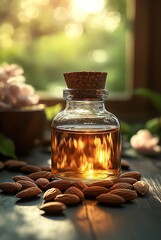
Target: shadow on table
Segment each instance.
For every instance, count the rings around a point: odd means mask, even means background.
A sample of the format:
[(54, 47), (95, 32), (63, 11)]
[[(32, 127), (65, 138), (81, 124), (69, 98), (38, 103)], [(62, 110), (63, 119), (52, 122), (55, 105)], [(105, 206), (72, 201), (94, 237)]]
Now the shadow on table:
[(20, 199), (15, 202), (16, 205), (23, 206), (33, 206), (40, 205), (42, 201), (41, 197), (39, 196), (35, 196), (37, 197), (26, 199)]

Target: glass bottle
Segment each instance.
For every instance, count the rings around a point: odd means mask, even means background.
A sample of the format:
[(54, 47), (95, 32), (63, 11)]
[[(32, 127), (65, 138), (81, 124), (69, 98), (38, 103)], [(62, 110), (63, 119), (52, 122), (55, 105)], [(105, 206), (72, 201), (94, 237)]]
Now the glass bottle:
[(112, 179), (118, 177), (120, 173), (120, 131), (120, 127), (119, 122), (116, 116), (106, 110), (104, 103), (108, 95), (108, 91), (105, 89), (95, 89), (75, 88), (73, 89), (66, 89), (63, 91), (63, 95), (66, 100), (66, 108), (62, 111), (53, 119), (51, 129), (51, 149), (52, 171), (57, 177), (64, 179), (74, 180), (93, 181), (107, 179)]

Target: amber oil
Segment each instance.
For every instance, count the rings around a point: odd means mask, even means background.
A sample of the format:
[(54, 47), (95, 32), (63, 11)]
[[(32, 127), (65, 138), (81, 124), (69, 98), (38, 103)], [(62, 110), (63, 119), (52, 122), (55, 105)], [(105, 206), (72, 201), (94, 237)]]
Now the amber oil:
[(102, 128), (91, 129), (86, 127), (84, 128), (78, 129), (71, 127), (64, 129), (63, 127), (59, 128), (52, 128), (52, 140), (51, 147), (52, 172), (58, 177), (65, 179), (78, 180), (89, 181), (105, 179), (112, 179), (118, 177), (120, 173), (120, 129), (112, 126), (107, 129)]

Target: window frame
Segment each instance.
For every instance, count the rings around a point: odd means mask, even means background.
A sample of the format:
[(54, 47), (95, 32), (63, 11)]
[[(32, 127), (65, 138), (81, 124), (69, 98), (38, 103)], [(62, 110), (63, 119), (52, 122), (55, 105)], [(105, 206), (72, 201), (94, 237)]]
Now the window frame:
[[(106, 101), (106, 109), (110, 111), (116, 115), (119, 119), (124, 120), (131, 122), (142, 122), (147, 120), (158, 115), (158, 113), (148, 100), (142, 97), (138, 96), (134, 94), (134, 90), (138, 88), (148, 88), (157, 92), (161, 92), (161, 46), (161, 30), (160, 26), (161, 20), (161, 0), (135, 0), (134, 34), (133, 49), (134, 53), (132, 59), (132, 73), (133, 87), (131, 97), (128, 99), (117, 100), (113, 99)], [(55, 104), (60, 103), (65, 107), (65, 102), (63, 99), (47, 98), (43, 98), (40, 102), (50, 106)]]

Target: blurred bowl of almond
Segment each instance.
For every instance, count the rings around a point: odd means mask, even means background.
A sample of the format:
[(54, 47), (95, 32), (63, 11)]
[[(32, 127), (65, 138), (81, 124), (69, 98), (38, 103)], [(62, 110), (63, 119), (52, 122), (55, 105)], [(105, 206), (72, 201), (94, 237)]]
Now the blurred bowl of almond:
[(23, 74), (23, 68), (15, 64), (3, 64), (0, 68), (0, 133), (11, 139), (15, 145), (16, 152), (20, 153), (24, 153), (30, 150), (40, 142), (43, 138), (46, 120), (45, 113), (45, 107), (43, 104), (39, 104), (39, 96), (35, 93), (35, 89), (30, 85), (25, 83), (25, 78)]
[(13, 141), (15, 145), (16, 152), (21, 153), (26, 153), (39, 144), (40, 144), (43, 139), (45, 127), (46, 120), (45, 118), (44, 105), (39, 104), (33, 107), (27, 108), (16, 109), (4, 110), (0, 109), (0, 132)]

